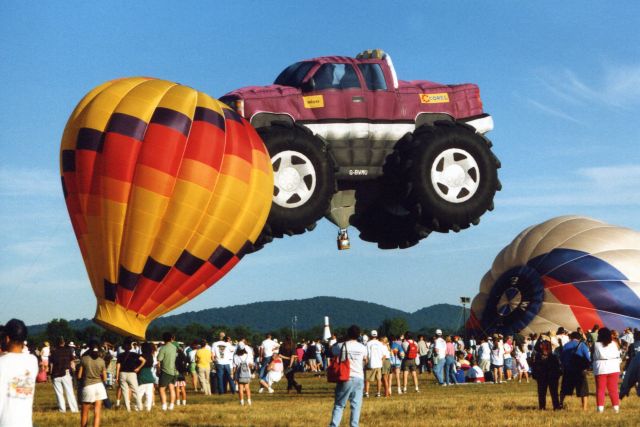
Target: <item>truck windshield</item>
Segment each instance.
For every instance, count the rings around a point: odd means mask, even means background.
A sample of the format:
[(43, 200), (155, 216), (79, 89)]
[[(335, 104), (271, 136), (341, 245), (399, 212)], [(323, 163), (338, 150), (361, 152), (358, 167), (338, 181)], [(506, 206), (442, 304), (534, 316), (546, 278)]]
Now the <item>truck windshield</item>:
[(279, 75), (274, 82), (274, 84), (288, 86), (296, 87), (300, 87), (304, 78), (315, 63), (313, 62), (298, 62), (288, 67), (283, 71)]

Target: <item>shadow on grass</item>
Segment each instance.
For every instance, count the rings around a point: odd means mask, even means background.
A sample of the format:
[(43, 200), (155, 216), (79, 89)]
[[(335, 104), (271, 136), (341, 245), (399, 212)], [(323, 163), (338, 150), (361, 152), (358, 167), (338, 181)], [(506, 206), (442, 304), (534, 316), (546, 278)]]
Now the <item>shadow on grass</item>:
[(506, 404), (502, 407), (505, 409), (521, 411), (524, 410), (538, 410), (538, 406), (536, 405), (531, 405), (515, 404), (517, 405), (510, 404)]

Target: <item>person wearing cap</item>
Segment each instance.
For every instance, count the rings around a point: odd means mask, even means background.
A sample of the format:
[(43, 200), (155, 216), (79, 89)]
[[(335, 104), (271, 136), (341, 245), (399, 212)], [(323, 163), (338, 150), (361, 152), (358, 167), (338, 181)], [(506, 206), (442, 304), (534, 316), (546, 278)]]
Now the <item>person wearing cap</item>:
[(369, 391), (371, 382), (376, 381), (377, 389), (376, 397), (381, 397), (382, 379), (382, 369), (385, 351), (385, 346), (378, 339), (378, 335), (377, 330), (372, 330), (370, 334), (372, 338), (366, 343), (367, 355), (367, 361), (368, 359), (366, 374), (365, 389), (364, 396), (369, 398)]
[(437, 381), (439, 385), (445, 385), (444, 376), (444, 370), (446, 354), (446, 342), (442, 336), (442, 330), (438, 329), (436, 331), (436, 337), (434, 343), (434, 364), (433, 371)]
[(250, 388), (251, 376), (251, 370), (253, 367), (253, 359), (251, 354), (247, 352), (247, 347), (243, 341), (240, 341), (237, 346), (234, 356), (234, 366), (236, 367), (234, 375), (236, 383), (237, 383), (239, 392), (240, 403), (243, 407), (245, 403), (244, 397), (245, 393), (247, 397), (247, 403), (250, 407), (252, 405)]
[[(66, 404), (68, 401), (69, 410), (73, 413), (79, 412), (78, 406), (73, 388), (73, 382), (72, 375), (73, 371), (72, 364), (74, 357), (72, 349), (66, 346), (64, 338), (60, 337), (58, 340), (58, 347), (52, 353), (50, 357), (49, 372), (51, 376), (58, 406), (60, 412), (66, 412)], [(65, 403), (65, 394), (67, 401)]]
[(5, 351), (0, 358), (0, 426), (15, 427), (32, 426), (32, 419), (33, 401), (36, 385), (36, 378), (38, 371), (38, 360), (33, 354), (23, 354), (24, 342), (27, 338), (27, 328), (22, 320), (12, 319), (5, 325), (0, 344)]

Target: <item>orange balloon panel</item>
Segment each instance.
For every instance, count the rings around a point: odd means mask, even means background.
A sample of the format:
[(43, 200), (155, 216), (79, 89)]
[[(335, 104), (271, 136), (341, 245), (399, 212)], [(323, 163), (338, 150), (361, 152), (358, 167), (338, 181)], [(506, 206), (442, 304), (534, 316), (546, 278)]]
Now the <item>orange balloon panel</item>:
[(271, 163), (264, 144), (250, 124), (222, 103), (194, 89), (164, 80), (138, 77), (111, 81), (99, 86), (86, 95), (73, 112), (64, 131), (61, 147), (61, 169), (64, 194), (71, 220), (98, 304), (95, 322), (118, 332), (143, 338), (149, 322), (201, 293), (227, 273), (251, 248), (263, 227), (271, 206), (273, 183)]

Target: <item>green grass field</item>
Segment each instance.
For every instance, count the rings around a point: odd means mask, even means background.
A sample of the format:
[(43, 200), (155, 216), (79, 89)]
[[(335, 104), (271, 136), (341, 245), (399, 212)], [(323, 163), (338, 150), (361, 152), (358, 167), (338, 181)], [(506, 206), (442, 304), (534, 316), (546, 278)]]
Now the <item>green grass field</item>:
[[(538, 411), (535, 383), (474, 384), (451, 387), (438, 387), (431, 376), (424, 374), (420, 376), (420, 394), (410, 391), (404, 395), (394, 395), (390, 398), (369, 398), (364, 401), (360, 422), (364, 426), (482, 426), (633, 426), (640, 425), (640, 399), (633, 394), (622, 401), (620, 414), (614, 414), (608, 400), (604, 415), (595, 413), (595, 387), (591, 380), (590, 411), (582, 412), (577, 398), (567, 398), (568, 409), (560, 411)], [(302, 394), (286, 394), (286, 379), (275, 385), (275, 394), (257, 394), (258, 381), (252, 381), (253, 403), (251, 407), (242, 407), (235, 395), (211, 396), (189, 393), (187, 407), (177, 406), (173, 412), (164, 412), (156, 405), (151, 412), (127, 412), (123, 409), (103, 411), (102, 423), (106, 426), (126, 426), (131, 427), (152, 426), (328, 426), (333, 404), (333, 386), (324, 379), (305, 374), (296, 376), (304, 387)], [(58, 414), (52, 384), (38, 384), (34, 407), (34, 425), (39, 426), (75, 426), (79, 424), (79, 414)], [(349, 409), (343, 415), (343, 425), (348, 425)], [(115, 397), (115, 391), (109, 391), (110, 397)], [(550, 399), (547, 406), (551, 407)]]

